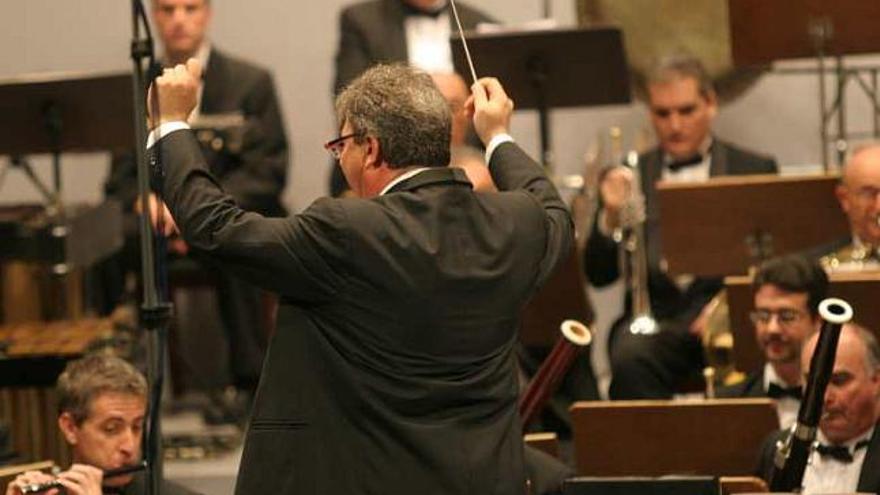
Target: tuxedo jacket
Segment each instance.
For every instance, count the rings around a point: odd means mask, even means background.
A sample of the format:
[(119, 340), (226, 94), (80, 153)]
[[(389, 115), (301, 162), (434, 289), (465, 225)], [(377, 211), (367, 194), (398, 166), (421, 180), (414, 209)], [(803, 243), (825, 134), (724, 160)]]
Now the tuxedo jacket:
[(501, 193), (476, 194), (461, 169), (434, 168), (396, 184), (388, 194), (370, 200), (320, 198), (302, 213), (288, 218), (268, 218), (240, 209), (207, 172), (191, 131), (178, 131), (163, 137), (158, 146), (168, 162), (166, 200), (186, 240), (256, 284), (280, 294), (278, 326), (270, 345), (248, 430), (236, 488), (236, 494), (278, 493), (283, 494), (523, 494), (524, 487), (522, 430), (516, 409), (518, 389), (514, 363), (518, 316), (522, 306), (571, 248), (573, 232), (570, 216), (544, 171), (512, 142), (499, 146), (489, 165)]
[(716, 389), (716, 397), (721, 398), (764, 398), (768, 397), (767, 392), (764, 388), (764, 374), (763, 369), (761, 371), (748, 374), (745, 380), (734, 385), (720, 387)]
[[(371, 66), (381, 63), (406, 62), (408, 58), (404, 22), (406, 14), (401, 0), (367, 0), (342, 9), (339, 20), (340, 41), (336, 57), (336, 73), (334, 87), (337, 94), (350, 82)], [(464, 30), (474, 29), (480, 22), (493, 22), (489, 16), (461, 2), (457, 2), (456, 5)]]
[[(661, 268), (660, 214), (655, 184), (662, 177), (663, 157), (661, 150), (657, 148), (639, 157), (642, 190), (645, 198), (646, 218), (645, 231), (649, 273), (648, 284), (653, 314), (659, 320), (679, 319), (688, 320), (696, 316), (704, 305), (723, 287), (722, 278), (698, 278), (683, 292)], [(710, 176), (765, 174), (778, 173), (778, 168), (774, 159), (752, 153), (715, 138), (711, 150)], [(594, 221), (591, 233), (586, 245), (584, 263), (587, 278), (594, 286), (601, 287), (613, 282), (620, 277), (617, 243), (610, 237), (602, 234), (598, 228), (598, 222)]]
[[(273, 216), (282, 216), (286, 213), (281, 202), (281, 195), (285, 186), (289, 161), (289, 148), (273, 79), (268, 71), (250, 63), (227, 55), (212, 48), (204, 74), (204, 85), (200, 107), (201, 115), (240, 112), (245, 118), (245, 132), (241, 153), (232, 153), (228, 151), (212, 152), (208, 159), (212, 173), (243, 208)], [(110, 175), (105, 185), (106, 194), (121, 201), (125, 209), (130, 209), (137, 195), (137, 172), (135, 162), (131, 154), (117, 156), (113, 162)]]
[[(867, 493), (880, 493), (880, 428), (876, 428), (870, 441), (862, 467), (856, 491)], [(790, 430), (780, 430), (770, 435), (764, 442), (760, 455), (758, 469), (756, 475), (763, 478), (769, 483), (772, 475), (774, 458), (777, 442), (785, 438), (790, 434)]]

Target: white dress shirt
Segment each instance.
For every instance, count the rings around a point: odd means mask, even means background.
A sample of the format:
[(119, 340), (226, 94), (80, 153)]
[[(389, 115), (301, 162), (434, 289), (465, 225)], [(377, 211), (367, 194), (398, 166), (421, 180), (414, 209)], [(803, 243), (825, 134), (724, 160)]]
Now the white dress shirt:
[(451, 23), (449, 13), (443, 12), (435, 17), (416, 15), (407, 16), (404, 21), (404, 25), (409, 64), (427, 72), (450, 73), (454, 71), (450, 41), (451, 31)]
[[(854, 445), (863, 440), (870, 440), (874, 431), (873, 426), (868, 432), (842, 445), (849, 448), (853, 456), (853, 462), (849, 463), (842, 462), (829, 456), (822, 456), (815, 450), (811, 453), (803, 479), (804, 494), (853, 493), (857, 491), (858, 482), (867, 451), (866, 446), (853, 452)], [(829, 444), (827, 438), (819, 431), (817, 437), (818, 443)]]

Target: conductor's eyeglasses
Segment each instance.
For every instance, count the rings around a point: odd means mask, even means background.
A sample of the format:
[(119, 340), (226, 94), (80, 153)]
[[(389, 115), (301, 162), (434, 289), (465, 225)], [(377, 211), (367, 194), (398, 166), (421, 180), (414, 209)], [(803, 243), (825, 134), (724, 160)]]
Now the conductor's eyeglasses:
[(760, 324), (765, 325), (769, 324), (775, 314), (778, 324), (781, 326), (793, 324), (803, 316), (803, 312), (792, 309), (781, 309), (776, 311), (764, 309), (758, 309), (750, 313), (750, 318), (754, 325)]
[(357, 137), (360, 134), (356, 133), (352, 133), (350, 134), (344, 135), (332, 140), (325, 143), (324, 148), (329, 152), (333, 159), (339, 160), (342, 152), (344, 148), (345, 141), (348, 139)]

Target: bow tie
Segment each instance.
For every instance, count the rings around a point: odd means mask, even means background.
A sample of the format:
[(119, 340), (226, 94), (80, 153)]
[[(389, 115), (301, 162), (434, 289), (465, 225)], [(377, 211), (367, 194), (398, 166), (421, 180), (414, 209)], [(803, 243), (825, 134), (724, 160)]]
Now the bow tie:
[(770, 383), (767, 392), (768, 397), (775, 399), (778, 399), (786, 397), (790, 397), (799, 400), (802, 398), (802, 390), (800, 386), (798, 386), (787, 388), (774, 383)]
[(849, 448), (844, 446), (836, 446), (819, 444), (816, 448), (817, 451), (821, 457), (829, 457), (843, 463), (851, 463), (854, 459), (854, 453), (862, 448), (866, 448), (869, 444), (869, 440), (860, 440), (855, 446), (852, 452), (850, 452)]
[(403, 2), (403, 6), (404, 12), (406, 16), (419, 16), (432, 18), (436, 19), (443, 13), (446, 11), (446, 3), (439, 8), (432, 10), (425, 10), (419, 9), (413, 6), (406, 2)]
[(668, 164), (669, 169), (673, 172), (676, 172), (684, 168), (685, 168), (700, 164), (702, 163), (704, 158), (700, 153), (689, 158), (674, 161)]

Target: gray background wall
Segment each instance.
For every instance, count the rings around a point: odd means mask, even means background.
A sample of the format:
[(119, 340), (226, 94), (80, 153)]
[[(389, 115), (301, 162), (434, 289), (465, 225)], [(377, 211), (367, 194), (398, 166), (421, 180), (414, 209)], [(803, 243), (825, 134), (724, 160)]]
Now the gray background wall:
[[(211, 35), (216, 45), (273, 69), (283, 105), (288, 134), (294, 149), (285, 202), (294, 210), (299, 211), (324, 192), (329, 165), (321, 144), (335, 133), (332, 122), (330, 89), (337, 36), (337, 13), (349, 1), (214, 0), (215, 15)], [(128, 47), (130, 32), (129, 2), (125, 0), (32, 0), (3, 2), (0, 12), (0, 77), (49, 71), (128, 70)], [(717, 125), (718, 134), (758, 150), (776, 155), (784, 165), (819, 162), (817, 87), (814, 77), (771, 74), (722, 112)], [(645, 126), (643, 105), (636, 104), (585, 110), (560, 110), (553, 113), (554, 143), (560, 171), (573, 174), (583, 169), (582, 157), (591, 141), (608, 126), (620, 125), (633, 131)], [(65, 199), (97, 202), (107, 165), (105, 153), (64, 157)], [(470, 0), (505, 23), (518, 23), (539, 18), (543, 8), (538, 0)], [(0, 186), (0, 202), (31, 200), (37, 197), (18, 171), (9, 171)], [(519, 112), (514, 124), (514, 135), (532, 152), (537, 151), (536, 122), (534, 112)], [(553, 0), (554, 16), (562, 26), (575, 23), (574, 0)], [(35, 159), (41, 174), (46, 174), (45, 158)], [(862, 101), (854, 102), (854, 112), (864, 114)]]

